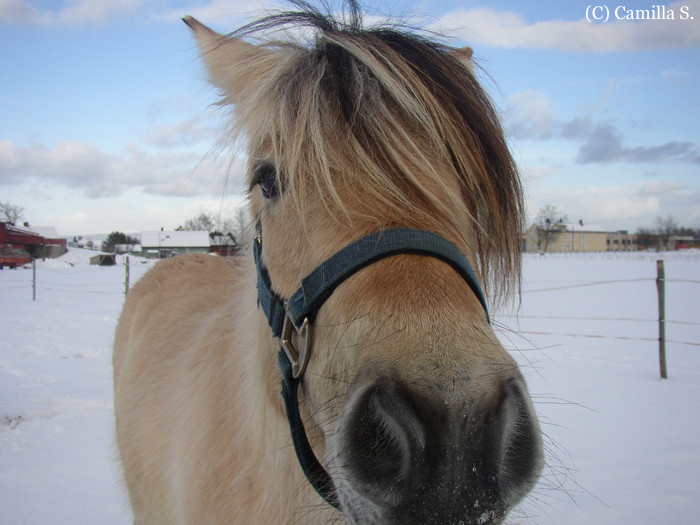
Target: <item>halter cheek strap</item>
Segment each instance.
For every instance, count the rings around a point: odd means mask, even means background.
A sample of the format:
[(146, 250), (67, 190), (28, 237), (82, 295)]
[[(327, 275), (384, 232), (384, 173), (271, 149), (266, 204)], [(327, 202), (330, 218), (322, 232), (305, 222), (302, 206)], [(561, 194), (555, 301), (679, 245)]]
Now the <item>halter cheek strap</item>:
[[(313, 323), (321, 307), (339, 285), (355, 273), (379, 260), (396, 255), (409, 254), (436, 258), (451, 265), (469, 286), (471, 290), (484, 308), (486, 318), (490, 323), (486, 302), (474, 270), (457, 247), (438, 234), (428, 231), (413, 229), (400, 228), (380, 231), (361, 238), (337, 252), (321, 264), (302, 280), (301, 287), (286, 301), (275, 293), (267, 270), (262, 263), (262, 239), (260, 233), (254, 244), (254, 255), (257, 272), (258, 303), (265, 314), (274, 336), (280, 340), (281, 349), (278, 358), (283, 377), (282, 394), (296, 453), (304, 473), (317, 492), (331, 505), (339, 510), (339, 504), (331, 478), (319, 462), (309, 444), (299, 411), (297, 395), (298, 387), (310, 355)], [(293, 342), (295, 333), (301, 341), (300, 348)]]

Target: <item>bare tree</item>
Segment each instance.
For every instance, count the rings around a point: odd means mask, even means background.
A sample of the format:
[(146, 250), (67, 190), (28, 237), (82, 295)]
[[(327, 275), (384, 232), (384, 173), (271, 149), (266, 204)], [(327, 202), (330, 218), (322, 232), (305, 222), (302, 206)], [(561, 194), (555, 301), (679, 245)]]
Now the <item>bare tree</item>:
[(204, 213), (200, 213), (197, 217), (188, 220), (183, 223), (184, 224), (176, 229), (179, 231), (202, 231), (213, 232), (216, 228), (216, 223), (213, 217)]
[(636, 233), (637, 241), (637, 246), (641, 249), (647, 250), (656, 247), (658, 248), (657, 236), (653, 230), (649, 228), (642, 228), (644, 227), (638, 229)]
[(675, 219), (670, 214), (665, 218), (658, 216), (655, 221), (655, 225), (654, 229), (657, 234), (660, 245), (659, 249), (665, 250), (670, 248), (669, 245), (671, 237), (677, 234), (679, 227)]
[(239, 248), (242, 253), (246, 252), (255, 235), (255, 228), (254, 223), (246, 206), (240, 206), (237, 210), (233, 220), (233, 230), (234, 235), (237, 240)]
[[(14, 226), (17, 222), (23, 220), (24, 208), (19, 206), (13, 205), (8, 202), (0, 203), (0, 221), (8, 223)], [(4, 215), (4, 220), (2, 216), (2, 215)]]
[(557, 236), (562, 232), (566, 230), (567, 217), (559, 212), (555, 205), (546, 205), (540, 209), (535, 219), (535, 224), (537, 227), (537, 240), (539, 249), (546, 253), (550, 244), (554, 242)]

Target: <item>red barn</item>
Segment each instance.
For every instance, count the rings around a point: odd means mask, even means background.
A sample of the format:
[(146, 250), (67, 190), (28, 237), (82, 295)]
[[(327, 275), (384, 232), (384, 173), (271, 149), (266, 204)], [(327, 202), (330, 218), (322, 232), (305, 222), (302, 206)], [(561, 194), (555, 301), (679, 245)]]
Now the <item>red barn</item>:
[(36, 258), (58, 257), (66, 252), (66, 239), (57, 238), (57, 234), (46, 236), (30, 229), (26, 223), (24, 229), (5, 222), (0, 222), (0, 268), (5, 266), (14, 267), (25, 264)]

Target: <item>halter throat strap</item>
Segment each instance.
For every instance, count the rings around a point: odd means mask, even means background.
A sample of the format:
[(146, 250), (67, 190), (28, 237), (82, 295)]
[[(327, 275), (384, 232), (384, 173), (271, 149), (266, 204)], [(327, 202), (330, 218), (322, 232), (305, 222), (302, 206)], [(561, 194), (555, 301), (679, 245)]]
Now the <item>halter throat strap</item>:
[[(258, 237), (254, 243), (254, 257), (257, 270), (258, 302), (268, 321), (274, 337), (280, 340), (281, 349), (277, 358), (282, 372), (282, 394), (296, 454), (305, 475), (316, 491), (333, 507), (340, 508), (331, 477), (317, 459), (309, 443), (299, 411), (297, 391), (310, 354), (313, 324), (321, 307), (340, 284), (362, 269), (382, 259), (403, 254), (420, 255), (439, 259), (452, 266), (468, 285), (485, 310), (486, 321), (490, 322), (486, 301), (474, 270), (460, 250), (453, 244), (440, 235), (429, 231), (404, 228), (382, 230), (361, 238), (341, 249), (321, 264), (302, 280), (301, 287), (287, 300), (282, 299), (273, 289), (269, 274), (262, 262), (262, 238), (258, 225)], [(295, 333), (301, 341), (301, 349), (293, 342)]]

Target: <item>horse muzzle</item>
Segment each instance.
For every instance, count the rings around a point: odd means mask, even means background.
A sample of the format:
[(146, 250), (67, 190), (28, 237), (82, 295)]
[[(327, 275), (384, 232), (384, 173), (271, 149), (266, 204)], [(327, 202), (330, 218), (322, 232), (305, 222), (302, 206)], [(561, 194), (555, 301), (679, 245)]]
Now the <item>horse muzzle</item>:
[(522, 378), (516, 373), (494, 382), (489, 392), (480, 392), (478, 399), (455, 401), (453, 396), (436, 395), (439, 390), (416, 389), (394, 373), (370, 372), (360, 376), (350, 390), (339, 420), (334, 446), (335, 467), (331, 470), (339, 500), (346, 515), (356, 524), (439, 524), (443, 525), (501, 523), (508, 511), (536, 484), (541, 468), (541, 433)]

